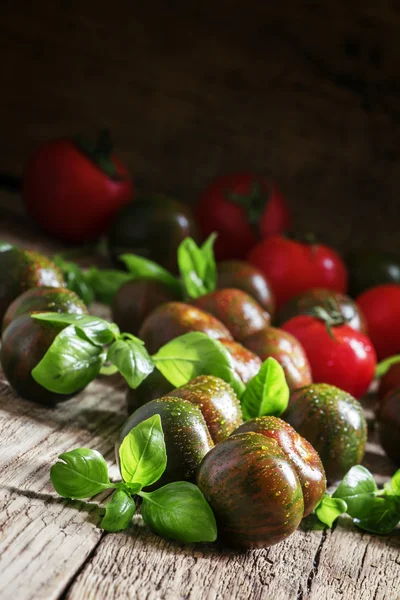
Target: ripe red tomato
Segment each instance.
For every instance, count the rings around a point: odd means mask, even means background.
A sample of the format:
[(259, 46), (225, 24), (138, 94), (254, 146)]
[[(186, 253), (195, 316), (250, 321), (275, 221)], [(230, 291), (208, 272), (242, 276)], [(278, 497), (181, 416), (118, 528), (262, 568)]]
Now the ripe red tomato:
[(375, 348), (379, 360), (400, 353), (400, 284), (385, 284), (368, 290), (360, 295), (356, 300), (365, 316), (367, 323), (369, 336)]
[(347, 289), (347, 270), (339, 255), (331, 248), (325, 245), (295, 240), (282, 236), (272, 236), (267, 239), (261, 241), (252, 249), (248, 257), (249, 262), (261, 269), (271, 285), (279, 307), (295, 296), (313, 288), (323, 288), (345, 293)]
[(313, 381), (317, 383), (325, 383), (333, 385), (349, 393), (359, 399), (368, 389), (373, 379), (376, 365), (376, 355), (372, 343), (366, 335), (356, 331), (349, 326), (343, 324), (331, 325), (332, 338), (329, 332), (325, 321), (314, 316), (300, 315), (289, 320), (281, 328), (294, 335), (301, 343), (305, 351), (311, 367)]
[(81, 242), (93, 240), (105, 231), (118, 209), (132, 198), (133, 184), (126, 169), (118, 159), (112, 154), (109, 139), (102, 133), (95, 148), (83, 140), (61, 139), (48, 142), (39, 147), (27, 163), (23, 179), (22, 195), (27, 210), (31, 217), (43, 230), (66, 241)]
[(196, 216), (205, 237), (215, 231), (219, 233), (214, 248), (217, 260), (245, 258), (251, 248), (259, 238), (283, 232), (291, 227), (291, 218), (286, 201), (274, 183), (269, 182), (265, 177), (246, 172), (241, 172), (222, 176), (217, 178), (204, 190), (199, 199), (196, 209)]

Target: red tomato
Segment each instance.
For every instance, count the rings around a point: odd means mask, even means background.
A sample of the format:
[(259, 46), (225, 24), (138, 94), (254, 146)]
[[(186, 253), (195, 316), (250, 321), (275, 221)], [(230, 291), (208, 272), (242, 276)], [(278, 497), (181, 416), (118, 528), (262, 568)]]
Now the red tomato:
[(283, 232), (291, 227), (291, 219), (285, 199), (275, 185), (262, 176), (258, 176), (253, 173), (244, 172), (218, 177), (206, 188), (200, 197), (196, 210), (196, 216), (205, 237), (215, 231), (219, 234), (214, 246), (215, 253), (217, 260), (245, 258), (251, 248), (259, 238)]
[(111, 154), (108, 139), (100, 137), (97, 147), (90, 147), (84, 142), (80, 143), (71, 139), (61, 139), (48, 142), (39, 147), (28, 162), (24, 173), (22, 195), (28, 213), (41, 228), (51, 234), (67, 241), (82, 242), (93, 240), (105, 231), (119, 208), (131, 199), (133, 191), (133, 185), (126, 169), (115, 156)]
[(364, 314), (367, 322), (369, 335), (377, 353), (379, 360), (400, 353), (400, 284), (385, 284), (368, 290), (360, 295), (356, 301)]
[(345, 293), (347, 289), (347, 270), (339, 255), (332, 249), (324, 245), (292, 240), (283, 236), (273, 236), (258, 243), (251, 251), (248, 257), (248, 261), (259, 268), (264, 274), (271, 285), (279, 307), (295, 296), (313, 288), (323, 288)]
[(300, 315), (289, 320), (281, 328), (294, 335), (301, 343), (305, 351), (311, 367), (313, 381), (317, 383), (326, 383), (331, 384), (349, 393), (359, 399), (368, 389), (373, 379), (376, 365), (376, 355), (371, 342), (368, 337), (346, 325), (331, 325), (332, 338), (328, 331), (326, 323), (322, 320), (312, 316)]
[(384, 396), (390, 392), (400, 389), (400, 363), (396, 363), (391, 366), (387, 372), (380, 381), (378, 392), (379, 399), (383, 399)]

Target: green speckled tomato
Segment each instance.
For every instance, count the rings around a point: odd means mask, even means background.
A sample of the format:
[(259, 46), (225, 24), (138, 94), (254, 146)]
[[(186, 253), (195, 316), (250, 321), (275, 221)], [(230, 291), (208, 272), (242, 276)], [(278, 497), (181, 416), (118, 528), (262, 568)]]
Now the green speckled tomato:
[(197, 477), (197, 483), (214, 512), (220, 537), (229, 545), (244, 548), (251, 548), (271, 546), (285, 539), (296, 530), (304, 514), (304, 503), (301, 485), (295, 469), (275, 440), (256, 433), (244, 433), (233, 435), (213, 448), (205, 457), (200, 466)]
[(257, 375), (260, 370), (262, 363), (261, 359), (255, 354), (237, 342), (230, 340), (223, 340), (219, 340), (228, 351), (232, 359), (233, 366), (236, 372), (244, 383), (247, 384), (253, 377)]
[(291, 395), (288, 408), (283, 417), (299, 434), (309, 441), (318, 453), (324, 466), (328, 482), (332, 482), (341, 479), (351, 467), (361, 462), (364, 455), (367, 433), (367, 425), (361, 404), (348, 393), (334, 386), (322, 383), (318, 383), (295, 391)]
[(141, 406), (153, 400), (158, 399), (166, 395), (176, 388), (155, 368), (154, 371), (135, 389), (129, 388), (126, 397), (126, 403), (129, 414), (136, 410)]
[(245, 261), (237, 260), (228, 260), (217, 263), (217, 289), (230, 288), (240, 289), (245, 292), (255, 299), (258, 303), (272, 318), (275, 312), (275, 302), (273, 293), (270, 285), (261, 270)]
[(64, 395), (51, 392), (40, 385), (33, 379), (31, 372), (37, 365), (43, 357), (59, 332), (60, 327), (48, 322), (40, 322), (33, 319), (28, 315), (22, 315), (11, 322), (4, 332), (1, 340), (0, 359), (5, 376), (12, 387), (22, 398), (49, 406), (53, 406), (70, 398), (74, 395)]
[(61, 271), (51, 261), (44, 256), (34, 251), (24, 250), (15, 247), (11, 247), (11, 249), (0, 253), (0, 320), (2, 320), (8, 307), (14, 299), (25, 291), (32, 288), (44, 286), (60, 288), (66, 286)]
[(380, 443), (388, 456), (396, 465), (400, 467), (400, 389), (396, 389), (388, 394), (381, 400), (378, 411), (377, 418), (378, 418)]
[(167, 456), (167, 466), (163, 475), (150, 489), (155, 489), (173, 481), (194, 480), (197, 469), (202, 459), (213, 446), (213, 442), (202, 414), (198, 406), (182, 398), (169, 397), (154, 400), (143, 405), (130, 416), (121, 429), (116, 446), (116, 452), (117, 462), (119, 458), (119, 448), (123, 440), (130, 430), (140, 423), (156, 414), (160, 415), (164, 434)]
[(326, 478), (324, 469), (320, 458), (318, 454), (311, 444), (294, 430), (290, 425), (281, 419), (273, 416), (263, 416), (248, 421), (239, 426), (234, 433), (254, 432), (275, 440), (295, 469), (300, 482), (302, 489), (304, 504), (304, 517), (311, 513), (322, 497), (326, 489)]
[(78, 296), (72, 291), (64, 288), (44, 287), (38, 287), (29, 289), (14, 300), (7, 310), (3, 320), (3, 332), (11, 321), (24, 314), (31, 314), (35, 312), (56, 312), (82, 315), (88, 312), (86, 306)]

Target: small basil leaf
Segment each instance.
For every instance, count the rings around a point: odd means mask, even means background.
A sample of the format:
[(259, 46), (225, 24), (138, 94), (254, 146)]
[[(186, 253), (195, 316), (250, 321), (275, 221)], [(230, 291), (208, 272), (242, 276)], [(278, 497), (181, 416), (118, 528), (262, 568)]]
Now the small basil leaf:
[(190, 332), (174, 339), (163, 346), (159, 350), (153, 357), (154, 362), (157, 368), (171, 384), (177, 387), (181, 387), (197, 376), (207, 374), (219, 377), (231, 385), (240, 399), (245, 388), (234, 368), (230, 354), (218, 340), (213, 339), (201, 332)]
[(167, 485), (151, 493), (139, 492), (143, 499), (142, 508), (142, 514), (144, 521), (154, 532), (163, 537), (188, 543), (197, 542), (214, 542), (217, 536), (217, 529), (214, 515), (203, 495), (197, 486), (188, 482), (175, 482)]
[(42, 359), (31, 373), (35, 381), (50, 391), (61, 394), (72, 394), (86, 387), (98, 374), (106, 358), (106, 352), (99, 346), (95, 345), (88, 341), (81, 331), (71, 325), (64, 329), (58, 334)]
[(189, 237), (185, 238), (178, 247), (178, 263), (179, 269), (184, 286), (186, 294), (189, 298), (197, 298), (206, 294), (216, 289), (217, 273), (213, 249), (216, 234), (212, 234), (206, 241), (202, 247), (198, 247), (195, 241)]
[(392, 489), (395, 494), (400, 496), (400, 469), (396, 471), (396, 472), (392, 478), (390, 484)]
[(369, 532), (379, 534), (388, 534), (397, 526), (400, 521), (400, 498), (397, 496), (390, 495), (384, 496), (367, 497), (364, 503), (363, 514), (358, 515), (354, 515), (353, 520), (358, 527)]
[(244, 419), (247, 420), (265, 415), (280, 416), (287, 409), (290, 393), (282, 366), (273, 358), (269, 357), (264, 362), (258, 374), (250, 380), (241, 399), (243, 415)]
[(103, 518), (101, 524), (101, 528), (109, 532), (117, 532), (126, 529), (130, 524), (136, 509), (136, 505), (132, 497), (122, 490), (117, 490), (114, 494), (110, 502), (107, 503), (105, 516)]
[(32, 314), (32, 318), (39, 320), (68, 325), (73, 325), (78, 329), (83, 332), (86, 338), (94, 344), (101, 346), (112, 343), (118, 337), (120, 333), (117, 325), (95, 316), (63, 313), (53, 313), (49, 312), (45, 313)]
[(333, 522), (342, 514), (347, 511), (347, 505), (345, 501), (339, 498), (333, 498), (326, 494), (325, 494), (316, 508), (315, 512), (319, 520), (323, 523), (329, 527), (332, 527)]
[(376, 378), (380, 378), (382, 377), (388, 372), (392, 365), (393, 365), (400, 362), (400, 355), (395, 355), (390, 357), (389, 357), (377, 364), (375, 372), (375, 376)]
[(119, 256), (120, 260), (124, 263), (129, 272), (130, 280), (144, 279), (157, 281), (164, 284), (179, 294), (181, 294), (181, 285), (177, 278), (175, 277), (165, 269), (156, 263), (143, 257), (133, 254), (124, 254)]
[(156, 482), (161, 476), (165, 470), (167, 463), (166, 450), (160, 415), (156, 414), (134, 427), (124, 439), (120, 447), (119, 453), (121, 474), (124, 481), (128, 483), (138, 483), (142, 486), (148, 486)]
[(378, 492), (376, 483), (371, 473), (364, 466), (358, 465), (351, 468), (333, 494), (332, 498), (341, 498), (347, 503), (347, 513), (354, 518), (362, 518), (370, 509), (370, 501), (374, 499)]
[(94, 299), (94, 293), (87, 281), (85, 272), (75, 263), (66, 261), (59, 255), (54, 255), (53, 261), (61, 270), (68, 289), (76, 293), (83, 301), (86, 305), (90, 305)]
[(107, 305), (111, 305), (115, 295), (122, 286), (133, 278), (129, 274), (122, 271), (111, 269), (98, 269), (92, 266), (85, 274), (86, 281), (87, 281), (94, 293), (96, 300)]
[(107, 465), (103, 457), (99, 452), (85, 448), (78, 448), (76, 449), (59, 455), (58, 460), (51, 468), (50, 475), (51, 481), (57, 493), (66, 498), (89, 498), (97, 494), (106, 489), (115, 488), (115, 484), (112, 484), (109, 480)]
[(214, 291), (217, 286), (217, 268), (213, 248), (215, 241), (217, 237), (217, 233), (213, 233), (206, 240), (201, 248), (201, 250), (204, 260), (205, 266), (204, 279), (204, 283), (208, 293)]
[(133, 339), (120, 339), (114, 342), (108, 350), (107, 361), (111, 362), (119, 371), (124, 377), (131, 388), (137, 388), (142, 382), (154, 369), (154, 364), (145, 347), (142, 341), (137, 338)]

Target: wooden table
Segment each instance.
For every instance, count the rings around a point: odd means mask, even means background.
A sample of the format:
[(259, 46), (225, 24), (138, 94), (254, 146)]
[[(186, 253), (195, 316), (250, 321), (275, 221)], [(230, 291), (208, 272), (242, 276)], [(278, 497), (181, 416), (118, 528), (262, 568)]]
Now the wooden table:
[[(309, 600), (396, 600), (400, 598), (400, 530), (389, 536), (371, 536), (356, 529), (347, 518), (340, 518), (331, 530), (299, 530), (287, 540), (271, 548), (243, 553), (227, 550), (216, 544), (187, 546), (165, 541), (150, 533), (137, 515), (128, 531), (117, 534), (105, 534), (99, 528), (101, 511), (95, 502), (66, 501), (57, 496), (49, 482), (49, 469), (61, 452), (84, 446), (103, 452), (112, 469), (112, 475), (117, 477), (113, 447), (117, 431), (126, 417), (124, 402), (125, 389), (118, 380), (97, 380), (77, 397), (51, 411), (18, 398), (1, 376), (0, 383), (0, 600), (33, 600), (62, 598), (67, 600), (127, 598), (143, 600), (179, 599), (204, 600), (220, 599)], [(37, 238), (34, 233), (1, 215), (0, 238), (47, 250), (53, 247)], [(373, 470), (381, 483), (396, 470), (385, 457), (371, 432), (364, 464)]]

